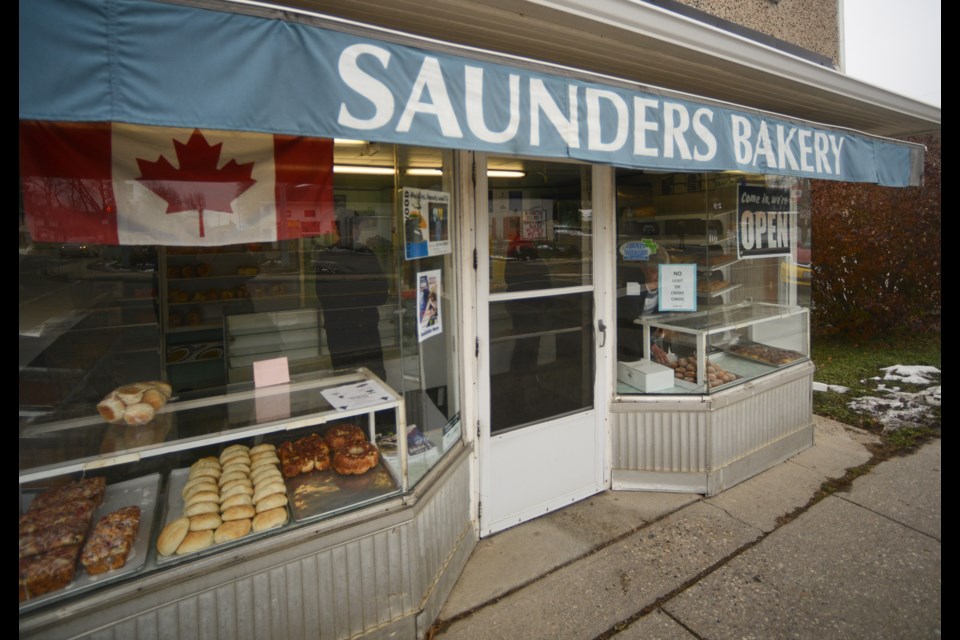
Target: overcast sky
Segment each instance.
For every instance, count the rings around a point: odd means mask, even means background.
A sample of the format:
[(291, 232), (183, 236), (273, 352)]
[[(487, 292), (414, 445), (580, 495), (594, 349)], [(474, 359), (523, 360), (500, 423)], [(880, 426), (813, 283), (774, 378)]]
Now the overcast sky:
[(937, 106), (941, 106), (941, 13), (940, 0), (843, 0), (846, 73), (871, 83)]

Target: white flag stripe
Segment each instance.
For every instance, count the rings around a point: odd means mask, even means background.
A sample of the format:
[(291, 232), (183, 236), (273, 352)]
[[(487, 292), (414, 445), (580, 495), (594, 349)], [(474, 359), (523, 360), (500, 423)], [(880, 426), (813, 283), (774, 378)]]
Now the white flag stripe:
[[(272, 135), (241, 132), (229, 132), (205, 130), (201, 131), (208, 145), (222, 144), (216, 166), (220, 170), (232, 160), (241, 165), (253, 162), (251, 178), (256, 182), (229, 204), (233, 212), (203, 210), (202, 217), (204, 236), (200, 236), (201, 214), (198, 210), (167, 213), (168, 202), (138, 179), (142, 175), (137, 159), (153, 163), (163, 156), (175, 169), (182, 166), (173, 140), (186, 144), (195, 130), (182, 128), (157, 128), (115, 123), (112, 127), (112, 164), (113, 186), (116, 199), (118, 235), (120, 244), (157, 244), (187, 246), (211, 246), (256, 241), (274, 241), (277, 237), (275, 194), (275, 169)], [(230, 186), (211, 184), (209, 188), (222, 190)]]

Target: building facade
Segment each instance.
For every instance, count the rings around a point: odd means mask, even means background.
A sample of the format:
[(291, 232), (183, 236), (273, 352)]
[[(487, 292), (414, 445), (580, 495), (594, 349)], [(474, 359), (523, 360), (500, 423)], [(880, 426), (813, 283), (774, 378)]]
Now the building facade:
[[(832, 68), (837, 44), (793, 2), (772, 3), (778, 18), (747, 25), (817, 49), (806, 57), (659, 6), (626, 2), (561, 3), (437, 2), (428, 16), (413, 2), (295, 4), (278, 7), (242, 3), (88, 0), (20, 5), (20, 513), (37, 497), (77, 479), (106, 478), (99, 516), (135, 502), (143, 514), (134, 550), (123, 566), (99, 577), (76, 564), (65, 583), (38, 583), (33, 572), (52, 550), (23, 554), (26, 532), (21, 518), (21, 635), (55, 637), (423, 636), (479, 538), (609, 488), (717, 493), (813, 443), (807, 278), (800, 266), (810, 246), (810, 178), (915, 185), (922, 167), (922, 148), (882, 137), (939, 127), (939, 111), (846, 78)], [(251, 533), (229, 536), (227, 498), (246, 491), (218, 480), (212, 506), (221, 524), (194, 547), (162, 544), (180, 519), (205, 532), (191, 486), (210, 457), (224, 475), (242, 448), (251, 495)], [(262, 478), (253, 448), (276, 449), (285, 503), (269, 526), (257, 518)], [(349, 425), (371, 444), (343, 453), (333, 431)], [(146, 389), (166, 389), (165, 397), (141, 419)]]

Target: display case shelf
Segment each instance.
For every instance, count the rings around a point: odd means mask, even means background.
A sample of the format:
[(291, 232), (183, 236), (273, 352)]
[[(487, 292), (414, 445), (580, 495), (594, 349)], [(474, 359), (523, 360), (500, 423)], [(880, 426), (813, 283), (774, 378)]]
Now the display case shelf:
[[(748, 301), (698, 312), (667, 314), (642, 317), (639, 321), (643, 326), (643, 338), (647, 353), (654, 354), (653, 360), (674, 369), (675, 386), (655, 392), (669, 394), (712, 393), (755, 379), (784, 367), (808, 360), (809, 348), (809, 311), (804, 308)], [(618, 394), (642, 393), (622, 380), (618, 385)], [(767, 354), (768, 361), (757, 357), (750, 358), (736, 350), (748, 345), (747, 353)]]

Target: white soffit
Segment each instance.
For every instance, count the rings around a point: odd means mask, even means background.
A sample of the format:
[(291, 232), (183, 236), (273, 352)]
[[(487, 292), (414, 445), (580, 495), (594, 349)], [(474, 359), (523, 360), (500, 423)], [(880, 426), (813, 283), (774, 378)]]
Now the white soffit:
[(746, 38), (636, 0), (405, 0), (286, 0), (288, 6), (471, 47), (544, 61), (647, 85), (709, 98), (827, 125), (845, 127), (881, 136), (898, 136), (941, 130), (941, 109), (849, 77), (841, 73)]

